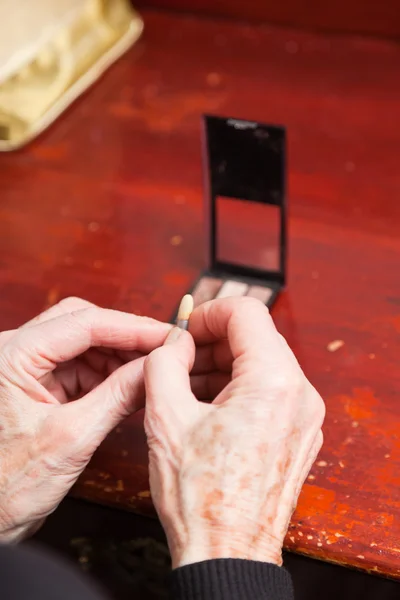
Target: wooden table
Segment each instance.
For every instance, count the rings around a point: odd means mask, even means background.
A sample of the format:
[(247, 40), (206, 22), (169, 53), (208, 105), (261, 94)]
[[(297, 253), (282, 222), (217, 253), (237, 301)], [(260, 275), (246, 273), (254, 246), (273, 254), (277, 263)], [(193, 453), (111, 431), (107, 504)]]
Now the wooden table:
[[(146, 32), (141, 42), (121, 60), (43, 136), (23, 152), (0, 156), (0, 329), (14, 327), (62, 297), (73, 294), (104, 305), (168, 320), (177, 302), (203, 266), (202, 195), (200, 117), (205, 112), (284, 124), (288, 127), (290, 169), (290, 242), (289, 286), (273, 310), (275, 321), (294, 349), (305, 371), (327, 402), (325, 445), (302, 493), (285, 543), (290, 550), (400, 578), (400, 440), (399, 436), (400, 230), (400, 48), (395, 43), (315, 34), (148, 12), (144, 13)], [(101, 447), (73, 492), (83, 498), (153, 515), (147, 477), (147, 455), (141, 414), (121, 425)]]

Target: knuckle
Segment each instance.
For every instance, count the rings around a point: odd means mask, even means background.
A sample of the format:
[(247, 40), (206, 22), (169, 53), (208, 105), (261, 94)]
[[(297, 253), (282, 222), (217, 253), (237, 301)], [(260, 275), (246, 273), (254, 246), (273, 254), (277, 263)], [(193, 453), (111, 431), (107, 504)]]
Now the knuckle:
[(317, 419), (321, 424), (321, 427), (325, 419), (326, 412), (326, 408), (324, 403), (320, 397), (319, 400), (316, 404), (315, 410), (315, 414)]
[(229, 297), (217, 300), (222, 303), (228, 308), (229, 308), (230, 312), (233, 317), (243, 317), (243, 315), (247, 315), (251, 312), (257, 312), (264, 315), (269, 314), (269, 310), (265, 304), (259, 300), (255, 298), (248, 296), (244, 296), (240, 297)]
[(91, 303), (85, 300), (75, 296), (70, 296), (63, 299), (59, 302), (59, 306), (60, 306), (68, 312), (73, 312), (71, 311), (82, 309), (91, 306)]
[(236, 313), (243, 314), (243, 312), (247, 313), (255, 311), (262, 313), (269, 314), (269, 311), (265, 304), (258, 299), (251, 297), (243, 297), (235, 298), (231, 299), (234, 304), (234, 312)]
[(321, 426), (325, 418), (326, 413), (326, 409), (325, 404), (323, 400), (317, 391), (312, 386), (312, 390), (310, 395), (309, 404), (309, 411), (315, 421), (317, 421)]
[(58, 304), (60, 306), (67, 312), (72, 312), (78, 310), (82, 310), (94, 306), (92, 303), (77, 296), (67, 296), (67, 298), (63, 298)]
[(70, 316), (74, 323), (81, 328), (86, 330), (96, 319), (99, 315), (99, 311), (100, 309), (94, 306), (87, 306), (89, 307), (76, 308), (70, 312)]
[(297, 409), (303, 403), (302, 400), (305, 396), (305, 383), (304, 378), (296, 370), (278, 371), (265, 380), (265, 371), (263, 376), (261, 370), (259, 380), (264, 378), (263, 391), (264, 396), (274, 403), (280, 403), (282, 407), (286, 407), (285, 411), (292, 412), (292, 408), (296, 405)]
[(296, 374), (292, 374), (287, 371), (283, 371), (275, 374), (269, 385), (276, 395), (286, 397), (287, 394), (294, 395), (298, 395), (301, 390), (301, 378)]
[(319, 430), (314, 442), (309, 452), (309, 458), (308, 463), (309, 467), (309, 471), (316, 460), (320, 452), (323, 445), (324, 439), (323, 435), (322, 430)]
[(294, 374), (292, 378), (292, 389), (293, 393), (297, 396), (303, 396), (306, 392), (307, 385), (307, 381), (305, 377), (302, 372), (298, 369), (296, 369)]

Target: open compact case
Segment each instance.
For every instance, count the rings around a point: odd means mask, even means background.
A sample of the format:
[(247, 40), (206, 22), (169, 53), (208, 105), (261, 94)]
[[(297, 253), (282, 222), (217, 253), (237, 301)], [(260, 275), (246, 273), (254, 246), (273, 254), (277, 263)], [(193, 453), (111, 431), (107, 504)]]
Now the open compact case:
[(205, 116), (203, 120), (204, 166), (207, 190), (205, 196), (205, 218), (207, 226), (208, 248), (208, 266), (195, 283), (190, 291), (193, 296), (195, 307), (209, 300), (231, 296), (249, 296), (257, 298), (271, 308), (286, 280), (287, 237), (286, 174), (286, 137), (284, 128), (236, 119)]

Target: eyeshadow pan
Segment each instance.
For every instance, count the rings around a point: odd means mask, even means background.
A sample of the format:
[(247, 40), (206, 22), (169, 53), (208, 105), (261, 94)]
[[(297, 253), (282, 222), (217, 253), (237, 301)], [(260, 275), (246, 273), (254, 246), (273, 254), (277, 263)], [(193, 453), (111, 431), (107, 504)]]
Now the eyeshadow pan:
[(201, 304), (210, 300), (214, 299), (216, 295), (220, 289), (223, 283), (221, 279), (210, 277), (202, 277), (198, 282), (192, 293), (193, 298), (195, 307)]
[(273, 290), (271, 288), (260, 286), (251, 286), (247, 292), (247, 296), (248, 296), (258, 299), (264, 303), (265, 304), (267, 304), (273, 294)]
[(248, 289), (248, 285), (237, 281), (229, 280), (224, 283), (216, 296), (216, 298), (238, 297), (246, 295)]

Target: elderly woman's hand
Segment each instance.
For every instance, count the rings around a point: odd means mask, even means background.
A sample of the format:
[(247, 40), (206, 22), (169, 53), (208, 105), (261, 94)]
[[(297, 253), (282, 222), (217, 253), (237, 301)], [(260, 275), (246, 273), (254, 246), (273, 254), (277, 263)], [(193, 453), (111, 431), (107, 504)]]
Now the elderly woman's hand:
[(80, 299), (70, 298), (61, 302), (18, 330), (0, 333), (0, 542), (16, 542), (37, 528), (43, 519), (55, 509), (74, 483), (98, 446), (119, 421), (144, 405), (144, 392), (142, 374), (144, 357), (163, 342), (171, 327), (153, 320), (99, 308)]
[[(209, 559), (222, 558), (244, 558), (280, 564), (283, 540), (302, 485), (322, 444), (323, 400), (306, 378), (285, 340), (276, 330), (267, 309), (258, 301), (250, 299), (226, 299), (204, 304), (192, 313), (189, 333), (174, 328), (163, 347), (152, 352), (145, 362), (146, 412), (145, 423), (150, 451), (150, 480), (152, 497), (166, 532), (174, 567)], [(212, 405), (198, 402), (197, 398), (217, 395)]]

